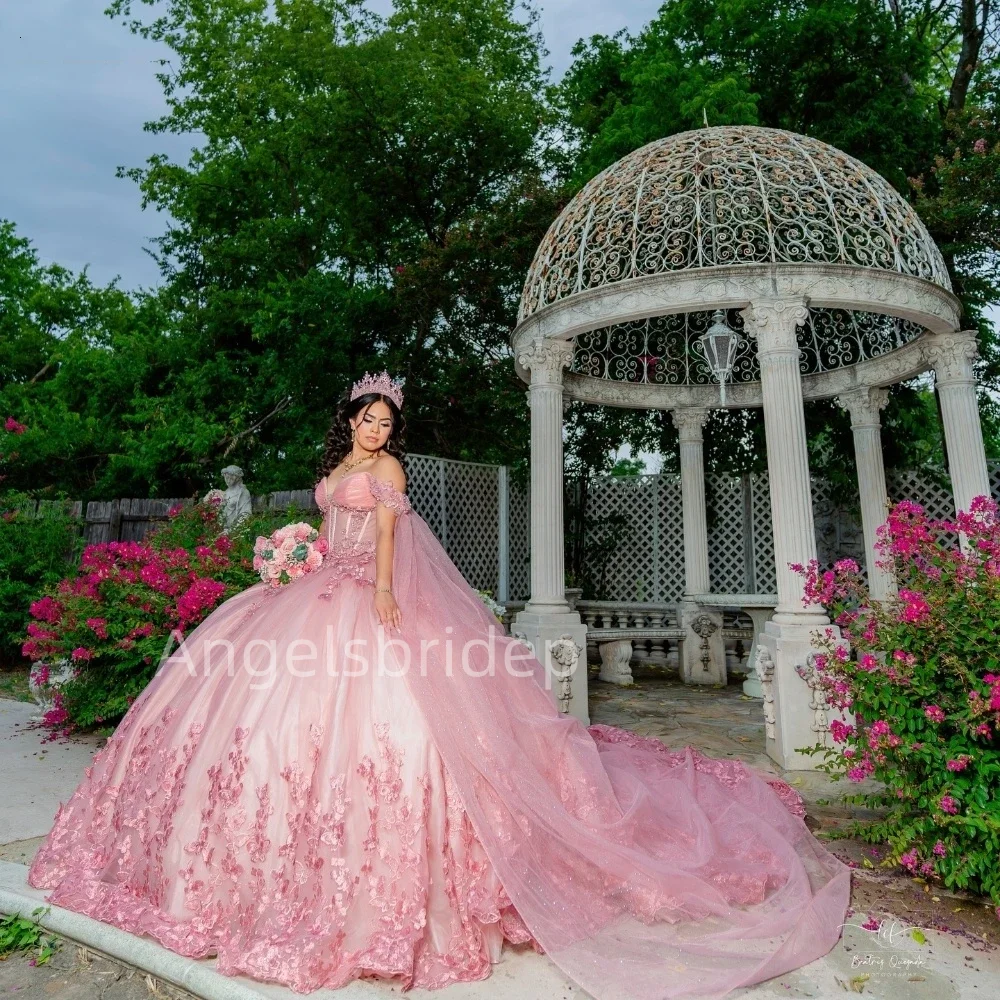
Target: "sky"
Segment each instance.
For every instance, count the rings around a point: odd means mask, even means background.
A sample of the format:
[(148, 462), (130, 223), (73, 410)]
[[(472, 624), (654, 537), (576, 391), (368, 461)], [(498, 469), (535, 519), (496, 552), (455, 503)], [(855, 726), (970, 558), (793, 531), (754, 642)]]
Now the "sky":
[[(14, 222), (19, 235), (32, 241), (42, 263), (56, 262), (76, 272), (87, 266), (91, 280), (102, 286), (118, 276), (123, 288), (154, 287), (159, 279), (156, 265), (144, 248), (166, 228), (166, 218), (152, 207), (142, 210), (140, 193), (133, 181), (115, 176), (117, 166), (141, 166), (152, 153), (164, 153), (175, 162), (186, 162), (191, 138), (145, 133), (142, 125), (167, 111), (156, 74), (156, 61), (168, 51), (135, 35), (102, 13), (110, 0), (0, 0), (0, 218)], [(540, 5), (541, 25), (556, 80), (569, 65), (572, 46), (581, 37), (613, 33), (623, 27), (636, 31), (657, 12), (659, 0), (548, 0)], [(389, 0), (372, 0), (372, 9), (385, 11)]]

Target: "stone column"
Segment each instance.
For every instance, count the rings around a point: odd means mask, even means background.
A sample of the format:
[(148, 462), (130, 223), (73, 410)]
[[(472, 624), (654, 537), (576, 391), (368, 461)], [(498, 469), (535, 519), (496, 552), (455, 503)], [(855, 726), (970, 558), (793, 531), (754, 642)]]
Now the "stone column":
[(854, 441), (869, 587), (872, 598), (882, 601), (895, 594), (896, 589), (892, 572), (877, 566), (882, 556), (876, 551), (877, 531), (886, 522), (888, 501), (880, 431), (881, 427), (880, 413), (888, 401), (888, 389), (861, 387), (838, 396), (835, 402), (850, 414)]
[(685, 568), (685, 593), (690, 594), (708, 594), (710, 589), (703, 442), (703, 429), (711, 411), (701, 408), (671, 410), (671, 416), (679, 434)]
[(809, 317), (806, 302), (801, 298), (755, 299), (743, 313), (746, 332), (756, 340), (761, 379), (774, 539), (778, 602), (773, 621), (794, 624), (825, 624), (829, 620), (819, 605), (804, 607), (802, 602), (803, 582), (801, 575), (789, 568), (790, 563), (805, 565), (817, 555), (796, 328)]
[(530, 371), (529, 401), (531, 428), (530, 538), (530, 601), (515, 617), (511, 634), (525, 642), (547, 669), (547, 679), (560, 711), (571, 713), (589, 725), (586, 659), (586, 628), (578, 612), (571, 610), (565, 596), (563, 488), (563, 369), (573, 361), (573, 343), (539, 338), (517, 348), (517, 363)]
[(817, 745), (832, 746), (825, 707), (820, 702), (810, 658), (819, 637), (827, 631), (838, 637), (840, 630), (830, 624), (822, 606), (802, 604), (803, 580), (788, 564), (806, 564), (817, 556), (796, 329), (809, 316), (806, 300), (800, 297), (753, 299), (743, 314), (747, 333), (756, 340), (761, 377), (774, 537), (778, 599), (774, 617), (766, 624), (755, 651), (755, 670), (761, 683), (765, 725), (765, 749), (772, 758), (787, 769), (815, 769), (820, 757), (799, 753), (799, 749)]
[(973, 363), (977, 357), (976, 331), (966, 330), (943, 335), (936, 335), (927, 339), (926, 356), (935, 373), (936, 388), (940, 399), (944, 433), (956, 510), (968, 511), (973, 498), (979, 495), (990, 496), (990, 485), (979, 412)]
[(726, 684), (727, 676), (721, 614), (718, 609), (701, 605), (690, 596), (710, 593), (703, 443), (703, 428), (711, 411), (702, 408), (672, 410), (671, 415), (679, 434), (679, 442), (682, 496), (682, 514), (685, 567), (685, 595), (678, 603), (678, 624), (685, 632), (680, 663), (680, 678), (687, 684)]
[(524, 610), (535, 613), (568, 612), (569, 606), (565, 598), (565, 581), (563, 515), (563, 401), (562, 370), (572, 362), (573, 352), (572, 343), (536, 340), (518, 355), (519, 364), (530, 369), (531, 377), (529, 393), (531, 446), (530, 493), (531, 512), (530, 531), (530, 599)]

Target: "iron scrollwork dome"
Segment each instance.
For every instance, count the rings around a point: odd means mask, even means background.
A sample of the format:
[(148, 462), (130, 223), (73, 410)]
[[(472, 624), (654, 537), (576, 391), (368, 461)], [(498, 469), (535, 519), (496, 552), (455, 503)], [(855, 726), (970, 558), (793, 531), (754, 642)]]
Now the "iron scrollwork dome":
[(858, 160), (817, 139), (782, 130), (752, 126), (729, 126), (692, 130), (649, 143), (613, 164), (586, 184), (552, 224), (535, 255), (522, 293), (519, 320), (561, 298), (609, 283), (664, 272), (742, 264), (839, 264), (881, 269), (923, 278), (950, 290), (952, 286), (941, 254), (915, 211), (885, 179)]
[[(883, 177), (858, 160), (815, 138), (777, 129), (749, 126), (723, 126), (692, 130), (649, 143), (621, 159), (585, 184), (550, 226), (535, 255), (522, 292), (514, 346), (537, 338), (574, 341), (574, 357), (563, 386), (572, 397), (611, 401), (597, 383), (630, 383), (658, 390), (639, 399), (615, 395), (617, 405), (670, 405), (658, 389), (689, 387), (696, 394), (684, 402), (712, 402), (711, 377), (696, 340), (715, 309), (725, 309), (730, 326), (741, 326), (740, 311), (756, 296), (803, 296), (809, 302), (809, 318), (799, 331), (801, 375), (819, 379), (808, 388), (815, 397), (827, 396), (826, 379), (837, 369), (860, 366), (857, 374), (880, 379), (879, 359), (916, 343), (926, 330), (939, 333), (954, 329), (960, 314), (943, 257), (914, 209)], [(758, 405), (756, 348), (745, 344), (733, 370), (733, 380), (748, 386), (730, 405)], [(923, 370), (919, 357), (910, 351), (908, 365)]]

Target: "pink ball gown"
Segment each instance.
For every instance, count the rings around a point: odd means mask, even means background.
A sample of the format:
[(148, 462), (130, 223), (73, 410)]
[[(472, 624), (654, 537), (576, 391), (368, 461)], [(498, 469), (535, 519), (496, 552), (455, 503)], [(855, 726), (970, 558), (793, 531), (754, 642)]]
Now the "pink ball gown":
[[(366, 471), (342, 477), (328, 499), (322, 480), (316, 492), (331, 549), (319, 570), (274, 591), (261, 582), (227, 600), (193, 630), (156, 672), (58, 814), (30, 869), (29, 884), (50, 890), (48, 901), (156, 940), (186, 957), (215, 956), (219, 972), (283, 983), (301, 994), (363, 977), (395, 977), (404, 989), (486, 978), (505, 941), (541, 951), (597, 1000), (657, 1000), (715, 996), (786, 972), (826, 954), (838, 940), (849, 901), (851, 871), (810, 834), (794, 791), (736, 761), (717, 761), (609, 726), (588, 726), (558, 709), (543, 667), (524, 643), (506, 635), (404, 495)], [(384, 630), (373, 607), (376, 506), (395, 511), (393, 588), (402, 616), (401, 630)]]

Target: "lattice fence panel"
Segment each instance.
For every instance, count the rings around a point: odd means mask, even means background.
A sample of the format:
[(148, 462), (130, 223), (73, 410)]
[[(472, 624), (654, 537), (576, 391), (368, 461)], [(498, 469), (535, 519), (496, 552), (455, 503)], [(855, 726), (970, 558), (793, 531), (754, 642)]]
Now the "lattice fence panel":
[(430, 456), (410, 454), (406, 459), (407, 492), (413, 507), (421, 516), (449, 552), (446, 536), (445, 498), (442, 488), (442, 459)]
[(750, 517), (756, 589), (757, 593), (775, 594), (777, 588), (775, 566), (774, 545), (769, 488), (768, 473), (752, 474), (750, 480)]
[(685, 580), (684, 557), (682, 495), (679, 475), (661, 475), (656, 476), (658, 507), (656, 542), (658, 557), (657, 571), (658, 585), (653, 601), (660, 602), (675, 600), (683, 594)]
[(710, 498), (708, 537), (710, 584), (713, 593), (739, 594), (747, 592), (745, 540), (742, 479), (736, 477), (710, 474), (706, 479), (707, 492)]
[(649, 529), (656, 516), (658, 488), (657, 476), (645, 475), (636, 477), (604, 477), (595, 479), (590, 488), (588, 499), (588, 527), (584, 541), (588, 574), (593, 581), (597, 599), (636, 601), (656, 600), (658, 566), (661, 554), (651, 542)]
[[(893, 471), (887, 475), (887, 486), (890, 500), (897, 502), (904, 499), (911, 500), (921, 505), (930, 517), (937, 519), (953, 518), (955, 513), (954, 504), (950, 483), (945, 476), (938, 477), (927, 471), (913, 470), (909, 471)], [(994, 476), (998, 470), (993, 469)], [(994, 496), (997, 491), (994, 485)]]
[(510, 481), (508, 490), (509, 504), (509, 591), (508, 599), (512, 601), (527, 601), (530, 596), (530, 486), (521, 487)]
[(496, 466), (453, 461), (448, 461), (441, 464), (444, 471), (444, 491), (447, 531), (447, 551), (472, 587), (495, 591), (498, 579), (499, 511), (498, 474)]

